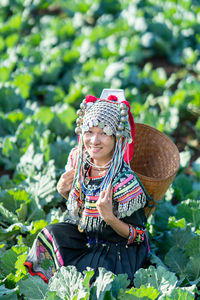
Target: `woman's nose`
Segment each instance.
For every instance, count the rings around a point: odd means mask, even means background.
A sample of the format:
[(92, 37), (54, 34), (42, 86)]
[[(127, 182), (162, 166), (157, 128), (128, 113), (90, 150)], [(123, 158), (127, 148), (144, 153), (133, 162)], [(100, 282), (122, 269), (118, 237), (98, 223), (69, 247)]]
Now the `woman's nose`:
[(99, 144), (100, 142), (99, 135), (97, 134), (93, 134), (91, 138), (91, 142), (94, 144)]

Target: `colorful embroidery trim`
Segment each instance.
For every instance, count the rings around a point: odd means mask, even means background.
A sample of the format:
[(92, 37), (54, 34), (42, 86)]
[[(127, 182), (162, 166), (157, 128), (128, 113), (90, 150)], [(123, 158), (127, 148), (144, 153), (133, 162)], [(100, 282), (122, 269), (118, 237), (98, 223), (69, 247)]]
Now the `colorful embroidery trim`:
[[(56, 268), (60, 268), (59, 267), (64, 265), (61, 255), (59, 251), (56, 246), (52, 236), (50, 234), (46, 228), (44, 228), (41, 233), (40, 233), (38, 237), (42, 240), (43, 244), (49, 249), (52, 256), (54, 260), (54, 262), (56, 266)], [(50, 242), (48, 240), (49, 238)], [(55, 255), (56, 253), (56, 257)]]

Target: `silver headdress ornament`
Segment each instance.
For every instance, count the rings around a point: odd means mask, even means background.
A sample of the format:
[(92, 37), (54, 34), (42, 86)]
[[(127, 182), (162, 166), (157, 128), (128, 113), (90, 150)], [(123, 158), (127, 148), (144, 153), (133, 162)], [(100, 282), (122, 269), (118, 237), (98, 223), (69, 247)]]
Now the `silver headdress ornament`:
[(129, 123), (129, 119), (128, 114), (129, 107), (122, 101), (126, 102), (125, 99), (124, 91), (120, 89), (115, 90), (111, 89), (104, 89), (99, 99), (94, 96), (88, 95), (83, 101), (80, 106), (80, 108), (77, 112), (79, 117), (76, 121), (77, 125), (75, 132), (78, 134), (83, 134), (88, 131), (92, 127), (97, 126), (100, 128), (109, 136), (113, 135), (119, 138), (124, 136), (130, 144), (132, 140), (131, 131), (131, 127)]

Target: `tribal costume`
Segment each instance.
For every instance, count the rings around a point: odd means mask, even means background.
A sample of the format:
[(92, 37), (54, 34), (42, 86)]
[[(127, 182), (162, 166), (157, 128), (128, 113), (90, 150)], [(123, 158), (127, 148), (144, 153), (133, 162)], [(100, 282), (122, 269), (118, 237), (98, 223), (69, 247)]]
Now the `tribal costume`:
[[(88, 267), (95, 269), (95, 274), (94, 279), (97, 276), (99, 267), (103, 267), (117, 275), (123, 273), (127, 273), (130, 280), (133, 281), (134, 274), (144, 263), (148, 254), (148, 244), (145, 227), (146, 221), (145, 212), (144, 208), (148, 201), (148, 196), (144, 191), (137, 178), (124, 159), (124, 155), (127, 148), (124, 141), (130, 140), (132, 127), (128, 123), (129, 127), (124, 123), (117, 127), (119, 121), (118, 117), (110, 122), (99, 117), (94, 108), (92, 114), (88, 116), (86, 111), (85, 121), (78, 123), (82, 125), (81, 129), (83, 133), (93, 126), (100, 126), (106, 134), (117, 136), (116, 140), (115, 153), (105, 176), (90, 177), (90, 170), (93, 165), (92, 160), (84, 149), (81, 137), (79, 139), (79, 146), (71, 151), (66, 169), (73, 166), (76, 170), (72, 189), (67, 200), (67, 207), (68, 213), (65, 222), (49, 225), (39, 233), (34, 243), (25, 263), (32, 275), (38, 275), (42, 277), (44, 281), (48, 282), (58, 268), (62, 266), (74, 265), (80, 273)], [(101, 217), (96, 206), (101, 190), (105, 190), (111, 182), (113, 197), (113, 212), (116, 217), (129, 225), (129, 235), (128, 239), (117, 234)], [(98, 111), (104, 108), (102, 103), (98, 102)], [(114, 105), (114, 116), (118, 110), (118, 106)], [(113, 105), (110, 105), (109, 113)]]

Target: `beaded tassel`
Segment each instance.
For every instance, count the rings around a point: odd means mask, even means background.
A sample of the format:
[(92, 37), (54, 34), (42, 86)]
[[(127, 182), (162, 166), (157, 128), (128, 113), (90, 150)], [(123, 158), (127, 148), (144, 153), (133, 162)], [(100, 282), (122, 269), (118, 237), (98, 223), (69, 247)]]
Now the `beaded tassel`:
[[(97, 188), (93, 189), (89, 189), (89, 188), (85, 186), (84, 182), (85, 176), (84, 171), (85, 173), (84, 167), (85, 163), (84, 154), (85, 156), (84, 151), (83, 136), (81, 135), (79, 139), (79, 143), (78, 145), (79, 151), (78, 162), (76, 165), (76, 169), (74, 178), (73, 187), (76, 185), (79, 191), (79, 195), (78, 204), (80, 211), (80, 213), (83, 208), (84, 204), (83, 205), (84, 199), (84, 198), (83, 194), (88, 195), (94, 195), (98, 193), (99, 195), (102, 191), (107, 190), (109, 185), (112, 181), (113, 177), (114, 177), (121, 167), (123, 160), (123, 156), (126, 150), (128, 145), (128, 141), (127, 138), (117, 138), (113, 157), (107, 172), (104, 178), (101, 183)], [(91, 226), (99, 226), (100, 224), (100, 219), (96, 220), (95, 225), (94, 223), (90, 217), (84, 217), (81, 222), (81, 228), (87, 227), (87, 224), (91, 229)], [(88, 159), (87, 162), (88, 164)]]

